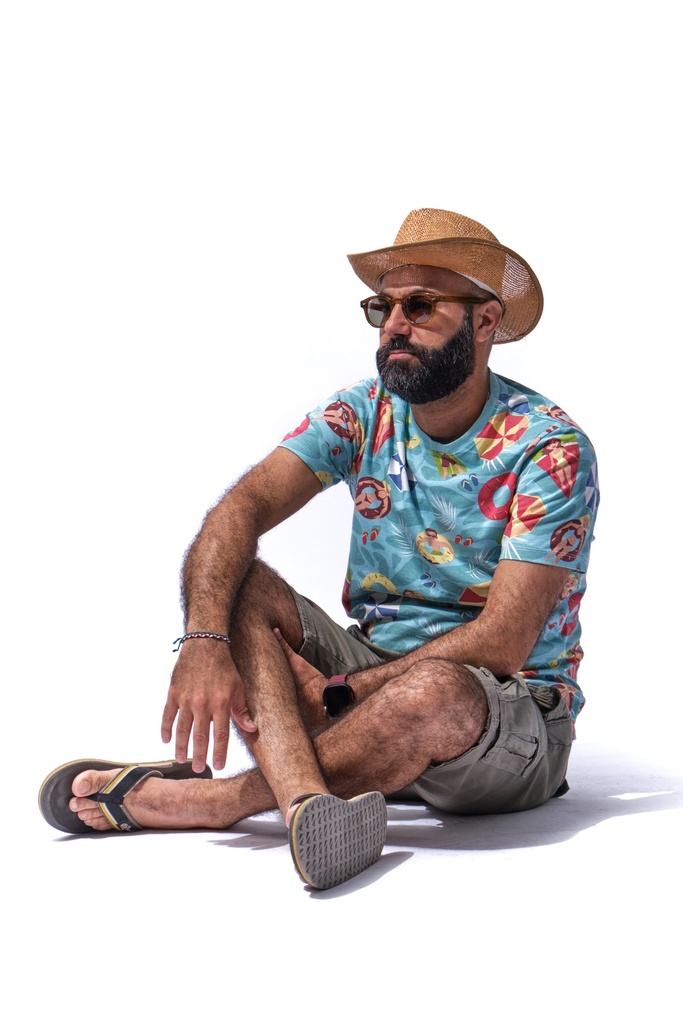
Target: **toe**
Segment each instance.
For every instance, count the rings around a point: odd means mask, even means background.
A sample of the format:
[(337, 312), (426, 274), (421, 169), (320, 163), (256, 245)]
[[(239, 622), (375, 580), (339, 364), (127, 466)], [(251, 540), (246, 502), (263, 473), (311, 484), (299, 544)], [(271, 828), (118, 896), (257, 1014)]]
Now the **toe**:
[(75, 776), (72, 785), (72, 791), (75, 797), (85, 798), (95, 794), (104, 787), (111, 778), (116, 774), (116, 770), (105, 771), (87, 770)]

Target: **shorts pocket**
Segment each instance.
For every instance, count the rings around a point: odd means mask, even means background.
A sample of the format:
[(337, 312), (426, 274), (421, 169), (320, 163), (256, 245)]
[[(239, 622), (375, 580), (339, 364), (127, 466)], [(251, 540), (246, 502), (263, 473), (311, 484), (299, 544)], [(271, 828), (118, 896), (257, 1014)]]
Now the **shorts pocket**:
[(533, 770), (541, 749), (541, 745), (537, 736), (506, 732), (501, 731), (494, 746), (481, 758), (483, 762), (508, 773), (522, 778), (527, 776)]
[(574, 724), (567, 706), (564, 700), (560, 700), (557, 706), (544, 716), (548, 746), (571, 746), (574, 733)]

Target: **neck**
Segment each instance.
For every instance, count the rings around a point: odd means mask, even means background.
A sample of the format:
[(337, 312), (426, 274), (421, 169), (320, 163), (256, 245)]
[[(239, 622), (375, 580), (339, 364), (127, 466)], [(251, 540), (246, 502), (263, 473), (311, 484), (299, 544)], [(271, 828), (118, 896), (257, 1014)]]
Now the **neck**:
[(474, 374), (452, 394), (434, 402), (411, 406), (411, 412), (414, 420), (422, 431), (435, 441), (443, 444), (457, 439), (465, 434), (478, 419), (488, 399), (489, 393), (489, 372), (486, 366), (481, 371)]

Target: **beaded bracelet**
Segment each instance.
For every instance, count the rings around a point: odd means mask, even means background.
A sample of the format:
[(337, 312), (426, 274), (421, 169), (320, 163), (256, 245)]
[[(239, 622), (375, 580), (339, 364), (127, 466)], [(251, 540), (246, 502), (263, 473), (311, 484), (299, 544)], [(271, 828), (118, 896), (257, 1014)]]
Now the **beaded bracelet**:
[(206, 631), (207, 632), (192, 632), (174, 640), (175, 645), (173, 649), (174, 653), (178, 652), (182, 644), (188, 639), (203, 638), (209, 638), (223, 641), (229, 644), (231, 643), (230, 639), (228, 636)]

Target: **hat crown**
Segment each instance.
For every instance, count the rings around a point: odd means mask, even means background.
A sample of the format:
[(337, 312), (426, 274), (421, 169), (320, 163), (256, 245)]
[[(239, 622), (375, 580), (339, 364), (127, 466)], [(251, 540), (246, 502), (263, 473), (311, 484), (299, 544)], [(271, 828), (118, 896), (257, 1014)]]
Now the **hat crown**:
[(475, 220), (454, 212), (430, 208), (423, 208), (411, 211), (405, 219), (395, 239), (395, 245), (417, 243), (446, 238), (474, 238), (497, 242), (497, 237), (484, 226)]

